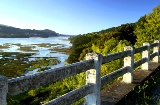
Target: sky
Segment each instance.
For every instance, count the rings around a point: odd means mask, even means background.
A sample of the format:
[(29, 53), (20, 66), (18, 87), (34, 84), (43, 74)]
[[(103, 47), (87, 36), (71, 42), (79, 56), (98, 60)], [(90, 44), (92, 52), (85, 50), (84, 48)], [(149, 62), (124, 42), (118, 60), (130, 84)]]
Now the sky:
[(129, 23), (133, 23), (137, 21), (142, 16), (151, 12), (154, 7), (160, 5), (160, 0), (0, 0), (0, 24), (2, 24), (19, 28), (24, 29), (36, 29), (38, 30), (49, 29), (61, 34), (75, 35), (88, 33), (95, 32), (105, 29), (113, 27), (119, 26), (122, 24)]

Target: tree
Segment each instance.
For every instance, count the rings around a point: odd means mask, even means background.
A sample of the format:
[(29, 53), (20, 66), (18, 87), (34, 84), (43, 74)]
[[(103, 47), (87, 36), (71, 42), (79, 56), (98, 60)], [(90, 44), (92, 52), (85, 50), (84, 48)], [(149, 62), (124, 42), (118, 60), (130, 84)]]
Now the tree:
[(141, 43), (148, 42), (153, 43), (154, 40), (160, 40), (160, 5), (156, 7), (155, 7), (152, 12), (147, 14), (147, 15), (144, 16), (139, 19), (135, 26), (135, 30), (134, 33), (137, 37), (137, 39), (136, 46), (140, 46), (143, 44)]

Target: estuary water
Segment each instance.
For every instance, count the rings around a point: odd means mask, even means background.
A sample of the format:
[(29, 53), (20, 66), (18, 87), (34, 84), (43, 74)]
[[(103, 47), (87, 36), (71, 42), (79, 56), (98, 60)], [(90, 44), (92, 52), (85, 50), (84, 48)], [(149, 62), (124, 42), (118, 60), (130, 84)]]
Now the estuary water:
[[(71, 45), (68, 39), (70, 37), (64, 36), (61, 36), (57, 37), (41, 38), (34, 37), (36, 38), (0, 38), (0, 46), (8, 46), (8, 48), (0, 48), (0, 52), (14, 52), (31, 53), (35, 53), (32, 57), (34, 58), (28, 58), (31, 60), (36, 58), (33, 57), (54, 57), (62, 62), (59, 63), (59, 64), (51, 66), (51, 68), (53, 68), (60, 67), (65, 65), (65, 61), (68, 57), (68, 54), (61, 52), (54, 51), (54, 48), (59, 48), (59, 49), (63, 48), (67, 48), (71, 47)], [(32, 50), (36, 50), (36, 52), (28, 51), (19, 50), (20, 47), (26, 47), (28, 46), (32, 46)], [(32, 74), (33, 74), (37, 72), (36, 70), (32, 70), (34, 71), (30, 71), (25, 75)], [(47, 45), (45, 47), (43, 46), (38, 46), (38, 44), (43, 44)]]

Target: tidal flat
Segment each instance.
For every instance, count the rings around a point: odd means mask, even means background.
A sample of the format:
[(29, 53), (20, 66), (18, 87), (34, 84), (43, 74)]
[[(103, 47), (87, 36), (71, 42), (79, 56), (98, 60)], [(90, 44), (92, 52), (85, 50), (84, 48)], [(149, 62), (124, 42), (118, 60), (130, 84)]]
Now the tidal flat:
[(7, 78), (11, 78), (24, 75), (29, 75), (46, 70), (58, 67), (65, 66), (65, 61), (68, 57), (68, 52), (71, 45), (67, 39), (69, 38), (67, 37), (56, 37), (54, 38), (0, 38), (0, 64), (2, 65), (0, 68), (0, 74), (9, 77)]
[(33, 60), (29, 60), (29, 57), (34, 54), (32, 53), (28, 54), (20, 53), (15, 53), (6, 52), (2, 53), (2, 58), (0, 60), (0, 74), (3, 75), (8, 76), (6, 77), (11, 78), (16, 77), (24, 75), (29, 71), (31, 71), (37, 69), (38, 73), (39, 72), (46, 70), (51, 69), (49, 66), (58, 64), (59, 63), (61, 62), (55, 58), (36, 58)]

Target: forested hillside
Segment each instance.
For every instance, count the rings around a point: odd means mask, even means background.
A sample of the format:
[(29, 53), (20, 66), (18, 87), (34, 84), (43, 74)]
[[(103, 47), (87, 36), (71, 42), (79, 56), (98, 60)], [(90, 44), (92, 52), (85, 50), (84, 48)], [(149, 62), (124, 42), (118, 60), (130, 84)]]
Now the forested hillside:
[(70, 38), (70, 40), (72, 44), (72, 52), (69, 57), (67, 61), (68, 63), (72, 63), (80, 61), (85, 59), (85, 55), (90, 52), (96, 52), (101, 54), (104, 55), (111, 53), (117, 52), (123, 50), (123, 47), (128, 45), (137, 46), (141, 46), (144, 42), (148, 42), (153, 43), (155, 39), (156, 40), (160, 40), (160, 6), (158, 6), (154, 8), (152, 12), (147, 14), (147, 15), (142, 16), (136, 23), (132, 23), (122, 24), (121, 26), (109, 28), (109, 29), (98, 31), (100, 32), (96, 32), (80, 35), (73, 37)]
[[(154, 8), (152, 12), (145, 15), (141, 17), (140, 18), (137, 22), (133, 23), (122, 24), (121, 26), (109, 28), (109, 29), (98, 31), (100, 32), (95, 32), (81, 35), (75, 36), (70, 38), (70, 42), (72, 43), (72, 47), (71, 48), (72, 52), (69, 56), (67, 60), (68, 63), (73, 63), (85, 60), (85, 56), (87, 53), (94, 52), (104, 55), (105, 55), (117, 52), (123, 51), (125, 46), (135, 46), (133, 47), (142, 46), (142, 45), (144, 42), (148, 42), (153, 43), (155, 39), (156, 40), (160, 40), (160, 6), (158, 6)], [(122, 67), (123, 65), (123, 59), (118, 59), (120, 60), (113, 61), (109, 63), (102, 65), (102, 75), (103, 75), (118, 69)], [(142, 55), (140, 54), (136, 54), (135, 56), (135, 60), (137, 59)]]
[(59, 34), (54, 31), (48, 29), (42, 30), (38, 30), (32, 29), (34, 30), (28, 29), (22, 29), (9, 26), (3, 25), (0, 24), (0, 38), (21, 38), (36, 37), (47, 37), (58, 36)]
[(75, 36), (70, 38), (70, 40), (72, 44), (72, 52), (67, 61), (68, 63), (72, 63), (77, 62), (84, 59), (85, 55), (90, 52), (95, 52), (100, 53), (104, 55), (108, 53), (115, 52), (119, 50), (120, 50), (119, 47), (125, 45), (134, 45), (136, 41), (136, 37), (133, 32), (134, 32), (134, 23), (130, 24), (125, 24), (118, 27), (116, 27), (100, 31), (99, 32), (89, 33), (88, 34)]

